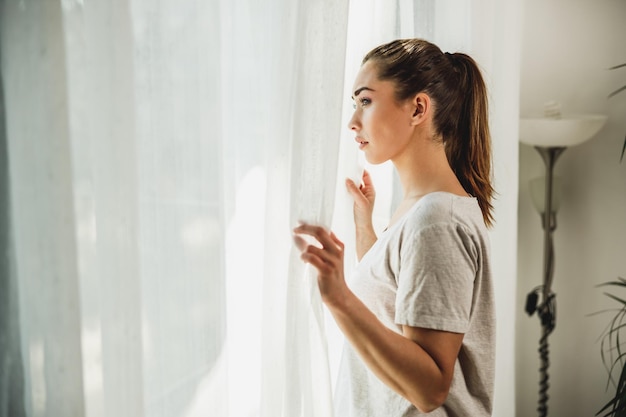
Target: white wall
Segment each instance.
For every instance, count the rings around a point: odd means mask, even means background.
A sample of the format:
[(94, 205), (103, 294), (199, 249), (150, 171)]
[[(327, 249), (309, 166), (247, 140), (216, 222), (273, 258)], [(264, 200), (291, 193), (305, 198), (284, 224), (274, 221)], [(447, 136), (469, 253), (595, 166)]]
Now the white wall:
[[(562, 178), (563, 189), (555, 240), (556, 263), (553, 289), (557, 295), (557, 326), (550, 339), (550, 383), (549, 416), (593, 416), (609, 397), (610, 392), (605, 391), (607, 375), (602, 364), (598, 339), (612, 315), (608, 314), (590, 316), (590, 314), (615, 306), (596, 285), (626, 275), (626, 160), (619, 164), (619, 156), (626, 132), (626, 93), (608, 100), (607, 94), (626, 83), (626, 70), (606, 71), (610, 66), (626, 62), (626, 0), (525, 0), (525, 14), (523, 32), (520, 109), (522, 116), (541, 114), (545, 101), (556, 100), (562, 103), (563, 113), (601, 113), (609, 115), (608, 123), (593, 140), (565, 152), (556, 164), (555, 173)], [(536, 316), (529, 318), (523, 311), (526, 294), (541, 283), (543, 237), (539, 215), (533, 210), (528, 191), (528, 180), (544, 173), (543, 162), (534, 149), (521, 144), (520, 155), (517, 340), (516, 345), (516, 416), (521, 417), (537, 415), (539, 368), (538, 344), (540, 325)]]

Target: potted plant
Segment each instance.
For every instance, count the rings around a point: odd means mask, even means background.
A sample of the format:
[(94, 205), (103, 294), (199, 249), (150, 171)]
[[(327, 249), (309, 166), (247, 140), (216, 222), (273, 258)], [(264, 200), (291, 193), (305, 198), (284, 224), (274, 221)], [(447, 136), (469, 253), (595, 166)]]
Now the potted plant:
[[(626, 416), (626, 350), (623, 349), (623, 338), (620, 338), (621, 333), (626, 327), (626, 300), (611, 293), (604, 293), (609, 297), (618, 302), (620, 306), (611, 320), (601, 340), (601, 352), (602, 360), (608, 372), (608, 384), (613, 384), (615, 388), (614, 396), (604, 406), (601, 410), (595, 414), (604, 417), (619, 417)], [(620, 277), (617, 281), (612, 281), (600, 285), (602, 286), (612, 286), (626, 288), (626, 279)], [(618, 375), (618, 378), (613, 378)]]
[[(608, 372), (608, 384), (613, 384), (615, 391), (614, 395), (601, 410), (595, 414), (604, 417), (626, 417), (626, 350), (623, 349), (621, 336), (623, 331), (626, 327), (626, 300), (611, 293), (604, 294), (616, 301), (620, 304), (601, 339), (601, 352), (602, 360)], [(626, 285), (626, 278), (619, 277), (617, 281), (611, 281), (600, 285), (602, 286), (612, 286), (623, 289)], [(611, 93), (608, 97), (610, 98), (626, 90), (626, 84)], [(620, 159), (622, 163), (626, 149), (626, 137), (625, 137)], [(626, 67), (626, 63), (609, 68), (613, 70)], [(613, 378), (618, 374), (619, 378)]]

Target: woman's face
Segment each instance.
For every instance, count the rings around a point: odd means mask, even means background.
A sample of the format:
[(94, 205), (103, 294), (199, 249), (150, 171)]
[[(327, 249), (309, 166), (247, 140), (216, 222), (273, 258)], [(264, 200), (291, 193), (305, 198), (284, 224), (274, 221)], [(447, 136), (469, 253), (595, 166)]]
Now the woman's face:
[(363, 151), (368, 162), (376, 164), (395, 159), (405, 150), (413, 132), (411, 120), (414, 110), (410, 100), (398, 104), (395, 98), (395, 86), (393, 82), (378, 80), (375, 62), (368, 61), (361, 68), (355, 80), (353, 98), (355, 102), (355, 110), (348, 127), (356, 134), (355, 140), (359, 143), (359, 148)]

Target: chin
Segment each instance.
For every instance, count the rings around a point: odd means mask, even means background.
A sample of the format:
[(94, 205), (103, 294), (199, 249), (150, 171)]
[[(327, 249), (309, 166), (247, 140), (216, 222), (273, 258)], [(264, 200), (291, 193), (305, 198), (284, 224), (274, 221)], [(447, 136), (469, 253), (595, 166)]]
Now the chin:
[(379, 158), (378, 158), (372, 155), (365, 153), (365, 158), (368, 163), (374, 165), (378, 165), (383, 163), (387, 161), (389, 159)]

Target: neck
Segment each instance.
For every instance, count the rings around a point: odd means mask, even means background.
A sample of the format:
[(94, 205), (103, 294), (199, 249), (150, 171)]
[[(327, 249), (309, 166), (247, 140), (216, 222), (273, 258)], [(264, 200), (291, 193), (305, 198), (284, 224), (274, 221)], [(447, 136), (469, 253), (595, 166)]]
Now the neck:
[(398, 173), (403, 189), (404, 200), (416, 200), (429, 193), (443, 191), (464, 196), (468, 196), (449, 165), (443, 144), (435, 141), (431, 138), (414, 138), (413, 145), (408, 147), (399, 155), (391, 160)]

